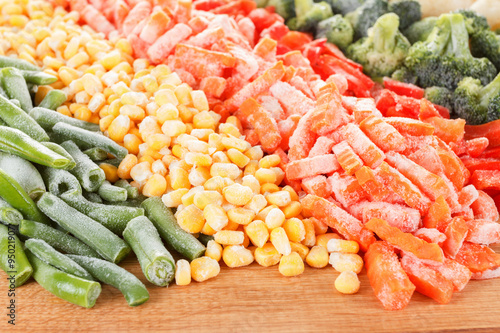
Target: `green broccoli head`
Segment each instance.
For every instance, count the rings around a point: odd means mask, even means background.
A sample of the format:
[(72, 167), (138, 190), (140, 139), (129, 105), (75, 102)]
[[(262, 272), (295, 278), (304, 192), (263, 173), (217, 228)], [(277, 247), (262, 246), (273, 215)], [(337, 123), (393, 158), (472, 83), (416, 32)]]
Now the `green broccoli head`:
[(454, 93), (454, 111), (457, 116), (463, 118), (470, 124), (480, 124), (498, 119), (500, 118), (500, 74), (491, 82), (485, 86), (482, 85), (480, 80), (469, 77), (467, 77), (460, 81), (457, 88)]
[(435, 87), (430, 87), (425, 89), (425, 98), (435, 104), (437, 104), (445, 107), (452, 111), (453, 107), (453, 92), (448, 89), (444, 87), (439, 87), (433, 86)]
[(396, 71), (395, 70), (391, 76), (392, 79), (407, 83), (415, 84), (416, 86), (417, 81), (417, 77), (409, 70), (405, 67), (400, 67)]
[(404, 30), (414, 23), (421, 20), (421, 6), (419, 2), (415, 0), (396, 0), (389, 3), (388, 10), (398, 15), (400, 19), (400, 30)]
[(354, 29), (355, 35), (354, 34), (355, 40), (357, 40), (368, 35), (368, 29), (374, 25), (378, 18), (388, 12), (388, 4), (387, 0), (366, 0), (364, 4), (356, 9), (355, 11), (349, 13), (345, 16), (351, 23)]
[(359, 7), (364, 4), (365, 0), (326, 0), (330, 5), (332, 9), (333, 12), (336, 13), (344, 15), (355, 10)]
[(472, 37), (474, 34), (483, 30), (490, 30), (490, 27), (487, 21), (486, 17), (472, 10), (465, 9), (461, 9), (454, 12), (460, 14), (464, 17), (468, 33)]
[(437, 17), (428, 17), (414, 23), (402, 32), (407, 38), (411, 44), (413, 44), (419, 41), (425, 41), (433, 30), (438, 19)]
[(295, 16), (295, 1), (293, 0), (268, 0), (266, 6), (272, 6), (275, 8), (275, 12), (281, 16), (286, 20)]
[(323, 1), (318, 3), (314, 3), (313, 0), (294, 0), (295, 12), (296, 16), (295, 21), (293, 18), (288, 20), (287, 23), (290, 29), (295, 30), (307, 32), (314, 32), (318, 23), (323, 20), (334, 15), (329, 4)]
[(353, 60), (361, 64), (365, 72), (372, 77), (377, 77), (390, 76), (403, 62), (411, 45), (398, 29), (399, 25), (399, 17), (393, 13), (388, 13), (383, 15), (376, 21), (374, 26), (368, 32), (368, 37), (363, 38), (348, 47), (347, 52), (348, 56)]
[(342, 49), (346, 49), (352, 42), (354, 33), (353, 29), (349, 21), (344, 18), (339, 13), (318, 23), (316, 34), (315, 38), (326, 38), (328, 42), (332, 43), (336, 45)]
[(433, 30), (429, 36), (425, 41), (415, 43), (410, 49), (404, 63), (407, 68), (418, 78), (418, 84), (423, 87), (440, 86), (453, 90), (463, 78), (467, 76), (480, 79), (483, 84), (490, 82), (496, 75), (496, 68), (487, 58), (474, 58), (471, 54), (469, 47), (469, 39), (463, 15), (457, 14), (444, 14), (439, 17)]
[(484, 57), (489, 59), (495, 66), (500, 71), (500, 36), (496, 34), (490, 30), (481, 30), (472, 36), (470, 40), (470, 46), (471, 52), (474, 57)]

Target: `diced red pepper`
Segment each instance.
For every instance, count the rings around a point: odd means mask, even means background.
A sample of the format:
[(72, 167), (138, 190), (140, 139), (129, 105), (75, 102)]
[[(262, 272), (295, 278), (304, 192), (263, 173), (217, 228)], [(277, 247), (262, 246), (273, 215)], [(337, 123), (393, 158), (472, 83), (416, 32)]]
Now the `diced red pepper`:
[(425, 92), (425, 90), (415, 85), (398, 81), (384, 76), (383, 81), (384, 87), (389, 90), (394, 92), (399, 95), (411, 97), (418, 99), (423, 99)]
[(500, 170), (475, 170), (470, 178), (470, 182), (478, 189), (483, 190), (500, 190)]
[(489, 147), (495, 147), (500, 145), (500, 120), (497, 120), (481, 125), (465, 125), (465, 140), (470, 139), (482, 137), (486, 137), (489, 141)]

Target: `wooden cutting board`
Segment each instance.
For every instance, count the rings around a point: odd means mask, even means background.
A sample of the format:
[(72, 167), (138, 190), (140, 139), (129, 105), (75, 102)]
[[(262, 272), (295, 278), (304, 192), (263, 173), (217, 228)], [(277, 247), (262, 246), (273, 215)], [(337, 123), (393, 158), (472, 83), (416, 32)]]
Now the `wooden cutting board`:
[[(298, 277), (288, 278), (281, 276), (277, 267), (265, 268), (254, 263), (248, 267), (233, 269), (223, 267), (219, 276), (203, 283), (193, 282), (190, 286), (161, 288), (147, 283), (135, 258), (131, 256), (121, 265), (141, 279), (147, 286), (150, 293), (150, 300), (141, 306), (134, 308), (129, 307), (121, 293), (114, 288), (105, 284), (94, 308), (86, 309), (73, 305), (54, 296), (42, 288), (33, 280), (16, 290), (16, 330), (27, 332), (46, 330), (54, 332), (133, 330), (137, 332), (165, 330), (180, 332), (302, 332), (306, 331), (351, 332), (375, 332), (379, 331), (398, 332), (461, 331), (468, 330), (476, 332), (500, 331), (500, 279), (483, 281), (471, 281), (463, 291), (454, 294), (451, 304), (440, 305), (428, 298), (416, 293), (406, 310), (394, 312), (385, 311), (375, 297), (364, 272), (360, 276), (362, 287), (357, 295), (341, 295), (333, 287), (337, 274), (331, 266), (321, 269), (306, 268), (305, 273)], [(0, 272), (0, 332), (11, 331), (13, 327), (7, 324), (7, 308), (8, 304), (6, 274)]]

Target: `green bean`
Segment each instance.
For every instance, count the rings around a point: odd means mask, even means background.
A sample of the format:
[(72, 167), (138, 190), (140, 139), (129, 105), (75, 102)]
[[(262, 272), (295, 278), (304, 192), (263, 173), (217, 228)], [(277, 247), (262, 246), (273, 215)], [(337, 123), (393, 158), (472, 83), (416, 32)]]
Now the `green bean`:
[(7, 153), (0, 152), (0, 169), (1, 169), (17, 181), (30, 197), (35, 200), (47, 190), (40, 174), (36, 168), (29, 162), (18, 156)]
[(97, 252), (81, 241), (65, 232), (37, 222), (26, 220), (22, 220), (19, 225), (19, 232), (24, 236), (43, 240), (56, 249), (65, 253), (85, 256), (97, 258), (102, 258)]
[(39, 124), (25, 112), (20, 108), (15, 105), (6, 98), (0, 95), (0, 117), (11, 127), (19, 130), (25, 133), (35, 140), (40, 141), (49, 141), (49, 136)]
[(110, 184), (108, 181), (104, 181), (100, 187), (99, 188), (97, 193), (101, 196), (101, 198), (107, 201), (112, 202), (122, 202), (127, 200), (127, 190), (123, 188)]
[(84, 279), (62, 271), (46, 263), (28, 250), (27, 249), (26, 253), (30, 262), (33, 266), (33, 277), (42, 287), (61, 299), (86, 308), (90, 308), (94, 306), (97, 299), (101, 292), (101, 285), (97, 282)]
[(0, 71), (2, 78), (2, 86), (5, 91), (10, 99), (16, 99), (21, 103), (21, 107), (24, 111), (29, 112), (33, 107), (31, 96), (24, 78), (19, 70), (10, 66), (9, 68), (4, 68)]
[(129, 222), (123, 234), (124, 238), (132, 248), (138, 259), (144, 274), (148, 281), (159, 286), (167, 286), (173, 280), (175, 273), (175, 261), (163, 244), (157, 231), (154, 225), (147, 217), (141, 216), (133, 219)]
[(68, 171), (75, 176), (79, 181), (81, 185), (86, 191), (93, 192), (100, 188), (104, 181), (106, 177), (104, 171), (90, 159), (87, 155), (82, 152), (74, 142), (70, 141), (64, 141), (61, 145), (73, 158), (76, 162), (76, 166), (72, 169)]
[(12, 67), (23, 70), (34, 71), (41, 71), (41, 68), (38, 67), (24, 60), (16, 58), (4, 56), (0, 56), (0, 66), (1, 68), (6, 67)]
[(205, 246), (207, 246), (207, 245), (210, 240), (214, 240), (214, 237), (210, 235), (207, 235), (200, 233), (197, 239)]
[(82, 190), (81, 186), (77, 178), (66, 170), (56, 169), (45, 167), (39, 167), (40, 173), (49, 191), (53, 194), (59, 196), (64, 193), (69, 192), (75, 192), (81, 194)]
[(59, 252), (43, 240), (37, 239), (31, 239), (25, 240), (25, 245), (33, 254), (46, 263), (67, 273), (89, 280), (94, 280), (92, 276), (86, 270), (71, 259), (65, 255)]
[(41, 142), (41, 144), (58, 154), (68, 159), (71, 162), (66, 166), (65, 170), (69, 170), (73, 169), (76, 165), (76, 163), (72, 156), (61, 146), (58, 144), (51, 142)]
[(67, 99), (67, 95), (64, 91), (55, 89), (50, 91), (47, 94), (38, 106), (39, 107), (46, 108), (51, 110), (55, 110), (64, 103)]
[(110, 285), (120, 290), (125, 297), (127, 303), (131, 306), (137, 306), (142, 304), (149, 299), (149, 293), (144, 285), (136, 276), (119, 266), (103, 260), (74, 255), (69, 255), (69, 257), (83, 267), (98, 280), (102, 282)]
[(139, 197), (139, 189), (131, 185), (130, 184), (127, 180), (121, 179), (114, 183), (115, 186), (121, 187), (127, 190), (127, 198), (131, 199), (135, 199)]
[(68, 205), (61, 199), (52, 194), (46, 192), (37, 203), (38, 207), (48, 216), (55, 221), (61, 226), (95, 250), (104, 258), (115, 263), (117, 263), (129, 254), (130, 248), (124, 241), (98, 222), (83, 214)]
[(66, 123), (75, 127), (83, 128), (83, 129), (91, 131), (99, 131), (99, 125), (84, 121), (64, 115), (56, 111), (45, 108), (39, 106), (32, 109), (29, 114), (44, 130), (50, 131), (56, 123), (61, 122)]
[(12, 99), (7, 96), (7, 97), (12, 104), (19, 108), (21, 108), (21, 102), (20, 104), (19, 100), (15, 99)]
[(114, 202), (102, 201), (107, 205), (112, 205), (126, 207), (131, 207), (140, 208), (142, 203), (144, 200), (141, 195), (141, 197), (140, 198), (132, 199), (128, 199), (125, 201), (118, 202)]
[(87, 200), (80, 194), (67, 192), (60, 196), (67, 204), (82, 213), (95, 220), (116, 234), (121, 236), (128, 222), (135, 217), (144, 215), (144, 211), (142, 208), (126, 207), (120, 207), (91, 202)]
[(6, 124), (4, 120), (0, 118), (0, 126), (8, 126), (8, 125), (7, 122)]
[(170, 209), (165, 206), (160, 197), (152, 197), (147, 199), (142, 203), (141, 207), (144, 208), (146, 215), (154, 225), (164, 240), (180, 254), (190, 260), (197, 258), (203, 255), (206, 249), (204, 245), (191, 234), (183, 230), (178, 224)]
[(128, 153), (127, 149), (119, 145), (109, 138), (99, 133), (89, 131), (61, 122), (55, 124), (52, 129), (57, 135), (66, 140), (72, 140), (83, 150), (95, 147), (99, 147), (118, 158), (123, 159)]
[(17, 210), (14, 208), (7, 202), (4, 199), (0, 198), (0, 221), (11, 225), (18, 225), (23, 218), (22, 214)]
[(50, 220), (40, 211), (34, 202), (19, 184), (19, 183), (0, 168), (0, 196), (14, 208), (18, 210), (26, 218), (49, 225), (51, 224)]
[(95, 148), (88, 149), (82, 152), (85, 154), (93, 161), (96, 162), (105, 160), (107, 158), (108, 154), (106, 151), (100, 148), (94, 147)]
[(22, 75), (28, 84), (33, 84), (38, 86), (41, 85), (49, 85), (58, 81), (57, 77), (54, 76), (43, 72), (39, 72), (26, 70), (20, 70)]
[(6, 272), (8, 276), (9, 284), (12, 287), (20, 287), (32, 275), (33, 269), (23, 249), (21, 242), (17, 236), (13, 226), (6, 226), (0, 223), (0, 268)]
[(103, 201), (101, 197), (96, 193), (92, 192), (83, 191), (82, 193), (83, 197), (89, 201), (90, 202), (99, 203), (103, 203)]

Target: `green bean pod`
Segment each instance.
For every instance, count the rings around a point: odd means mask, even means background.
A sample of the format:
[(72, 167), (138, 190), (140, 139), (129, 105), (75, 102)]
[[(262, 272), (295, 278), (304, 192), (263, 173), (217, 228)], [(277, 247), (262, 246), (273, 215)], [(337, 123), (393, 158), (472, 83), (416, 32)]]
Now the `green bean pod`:
[(108, 158), (108, 153), (102, 149), (101, 148), (93, 147), (95, 148), (88, 149), (82, 152), (85, 154), (93, 161), (96, 162), (102, 161)]
[(120, 207), (91, 202), (87, 200), (80, 194), (73, 192), (67, 192), (59, 196), (68, 204), (68, 205), (100, 223), (116, 234), (121, 236), (129, 221), (134, 218), (140, 216), (144, 216), (144, 211), (142, 208), (128, 207)]
[(64, 91), (56, 89), (49, 91), (42, 101), (39, 103), (38, 107), (46, 108), (51, 110), (55, 110), (64, 103), (67, 99), (67, 95)]
[(144, 274), (148, 281), (159, 286), (167, 286), (173, 280), (175, 273), (175, 261), (163, 244), (157, 231), (153, 224), (147, 217), (142, 216), (133, 219), (129, 222), (123, 234), (124, 238), (132, 248), (138, 259)]
[(25, 112), (29, 112), (33, 107), (33, 105), (28, 87), (24, 78), (19, 70), (10, 66), (9, 68), (4, 68), (0, 71), (2, 78), (2, 86), (5, 92), (6, 92), (10, 99), (17, 99), (20, 103), (22, 108)]
[(140, 195), (139, 189), (131, 185), (130, 184), (127, 180), (121, 179), (114, 183), (114, 186), (122, 187), (122, 188), (126, 189), (127, 193), (127, 198), (130, 199), (135, 199), (139, 198), (139, 193)]
[(150, 219), (164, 240), (180, 254), (190, 260), (197, 258), (203, 255), (206, 249), (202, 243), (191, 234), (183, 230), (178, 224), (174, 216), (168, 207), (165, 206), (160, 197), (152, 197), (147, 199), (142, 203), (141, 207), (144, 208), (146, 216)]
[(43, 72), (37, 71), (24, 70), (20, 70), (21, 73), (28, 85), (29, 88), (29, 84), (40, 85), (49, 85), (54, 83), (57, 82), (58, 78), (52, 75)]
[(0, 56), (0, 68), (9, 67), (13, 67), (21, 70), (34, 71), (41, 71), (41, 68), (38, 67), (34, 65), (27, 61), (21, 59), (5, 56)]
[(19, 184), (16, 180), (11, 177), (0, 168), (0, 196), (14, 208), (18, 210), (26, 218), (49, 225), (51, 224), (50, 220), (40, 211), (34, 202)]
[(210, 240), (214, 240), (214, 237), (210, 235), (207, 235), (200, 233), (197, 239), (205, 246), (207, 246), (207, 245)]
[(80, 194), (82, 193), (82, 189), (80, 184), (76, 177), (66, 170), (49, 168), (50, 167), (39, 167), (40, 173), (49, 191), (53, 194), (58, 196), (64, 193), (69, 192), (75, 192)]
[(21, 131), (13, 128), (2, 126), (0, 129), (0, 150), (6, 152), (19, 156), (29, 161), (54, 168), (63, 169), (71, 165), (72, 161), (48, 148)]
[(46, 188), (42, 178), (38, 171), (31, 163), (20, 157), (8, 153), (0, 152), (0, 169), (1, 169), (17, 181), (30, 197), (35, 200), (45, 192)]
[(19, 232), (24, 236), (43, 240), (56, 249), (65, 253), (85, 256), (97, 258), (102, 258), (97, 252), (78, 239), (62, 231), (37, 222), (26, 220), (22, 220), (19, 225)]
[(60, 145), (72, 156), (76, 163), (75, 167), (69, 171), (72, 174), (78, 179), (81, 185), (86, 191), (93, 192), (100, 188), (104, 181), (106, 177), (104, 171), (90, 159), (87, 155), (82, 152), (74, 142), (70, 141), (65, 141)]
[(144, 285), (136, 276), (119, 266), (104, 260), (74, 255), (70, 255), (68, 256), (93, 275), (95, 279), (112, 286), (120, 290), (124, 296), (127, 302), (131, 306), (137, 306), (142, 304), (149, 299), (149, 293)]
[(122, 202), (127, 200), (127, 190), (121, 187), (115, 186), (108, 182), (109, 181), (104, 181), (100, 187), (99, 188), (97, 193), (101, 196), (102, 199), (107, 201), (110, 202)]
[(84, 121), (64, 115), (56, 111), (45, 108), (39, 106), (32, 109), (29, 114), (42, 128), (48, 131), (52, 130), (53, 126), (57, 123), (61, 122), (90, 131), (99, 131), (99, 125)]
[(23, 249), (22, 243), (16, 235), (14, 227), (0, 224), (0, 268), (6, 272), (8, 276), (9, 284), (15, 287), (18, 287), (28, 280), (32, 274), (33, 270)]
[(58, 144), (51, 142), (41, 142), (41, 144), (58, 154), (68, 159), (70, 162), (65, 168), (65, 170), (69, 170), (73, 169), (76, 165), (76, 163), (72, 156), (61, 146)]
[(7, 96), (7, 100), (8, 98), (10, 102), (14, 105), (19, 108), (21, 108), (21, 103), (16, 99), (12, 99)]
[(69, 302), (86, 308), (90, 308), (94, 306), (97, 299), (101, 292), (101, 285), (97, 282), (84, 279), (62, 271), (46, 263), (28, 250), (27, 249), (26, 254), (33, 267), (33, 277), (42, 287), (58, 297)]
[(0, 118), (11, 127), (19, 130), (25, 133), (29, 136), (35, 140), (40, 141), (49, 141), (49, 136), (41, 126), (23, 110), (14, 104), (6, 98), (0, 95)]
[(0, 221), (11, 225), (19, 225), (20, 222), (23, 218), (22, 214), (16, 209), (14, 208), (7, 202), (4, 199), (0, 198)]
[(103, 201), (102, 198), (96, 193), (92, 192), (82, 191), (82, 194), (84, 198), (90, 202), (97, 203), (101, 203), (102, 205)]
[(92, 276), (86, 270), (71, 259), (65, 255), (59, 252), (43, 240), (31, 238), (25, 241), (25, 246), (35, 255), (42, 260), (48, 264), (65, 272), (88, 280), (94, 280)]
[(122, 160), (128, 153), (127, 149), (114, 142), (114, 141), (100, 133), (93, 132), (80, 128), (71, 125), (63, 122), (59, 122), (53, 126), (52, 131), (64, 140), (72, 140), (83, 150), (95, 147), (98, 147), (104, 150)]
[(101, 224), (68, 205), (61, 199), (54, 195), (46, 192), (37, 203), (38, 207), (48, 216), (62, 227), (71, 233), (76, 237), (95, 250), (104, 258), (115, 263), (120, 261), (129, 254), (130, 248), (123, 240)]

